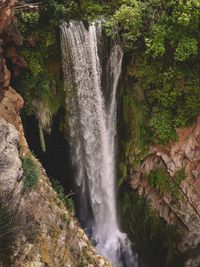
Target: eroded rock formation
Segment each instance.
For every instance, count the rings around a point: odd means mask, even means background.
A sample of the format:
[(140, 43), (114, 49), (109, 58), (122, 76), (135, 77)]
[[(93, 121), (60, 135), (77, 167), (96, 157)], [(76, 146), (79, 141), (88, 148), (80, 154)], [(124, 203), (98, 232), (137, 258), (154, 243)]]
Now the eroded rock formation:
[[(131, 184), (134, 189), (138, 189), (139, 193), (149, 200), (152, 206), (159, 214), (162, 217), (170, 224), (178, 224), (182, 232), (179, 244), (179, 248), (186, 256), (190, 258), (187, 262), (185, 266), (199, 266), (200, 262), (200, 205), (199, 201), (200, 197), (200, 116), (191, 128), (189, 127), (178, 131), (179, 138), (179, 142), (171, 144), (165, 147), (157, 147), (155, 146), (151, 147), (149, 154), (140, 167), (133, 175), (131, 182)], [(183, 167), (185, 174), (185, 179), (179, 184), (179, 195), (175, 198), (168, 192), (162, 192), (157, 188), (152, 188), (149, 184), (146, 178), (150, 171), (159, 168), (164, 170), (169, 174), (170, 183), (175, 183), (177, 187), (176, 174)]]
[(20, 139), (20, 147), (25, 150), (27, 149), (27, 143), (24, 136), (23, 128), (20, 115), (20, 112), (23, 106), (23, 100), (20, 95), (16, 93), (14, 89), (10, 85), (11, 75), (6, 65), (6, 61), (4, 57), (5, 52), (8, 50), (5, 44), (9, 35), (9, 40), (15, 44), (19, 44), (21, 39), (20, 34), (18, 30), (16, 31), (17, 27), (11, 25), (16, 25), (15, 19), (13, 16), (13, 8), (17, 1), (13, 0), (11, 1), (3, 1), (0, 5), (0, 47), (0, 116), (15, 126), (19, 133)]

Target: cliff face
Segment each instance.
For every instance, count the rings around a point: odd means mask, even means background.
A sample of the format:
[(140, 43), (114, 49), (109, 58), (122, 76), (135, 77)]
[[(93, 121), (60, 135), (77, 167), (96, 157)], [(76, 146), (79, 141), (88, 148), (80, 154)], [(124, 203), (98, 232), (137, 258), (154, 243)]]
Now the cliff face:
[(27, 191), (24, 190), (22, 163), (19, 157), (18, 144), (19, 140), (18, 133), (14, 126), (2, 118), (0, 120), (0, 140), (2, 140), (0, 144), (0, 182), (1, 194), (5, 200), (9, 197), (9, 204), (8, 208), (18, 210), (16, 215), (19, 221), (14, 225), (17, 229), (17, 233), (15, 233), (13, 245), (14, 250), (11, 256), (11, 261), (10, 266), (82, 266), (107, 266), (111, 266), (106, 260), (99, 256), (97, 256), (95, 251), (83, 230), (79, 226), (75, 219), (69, 211), (67, 211), (63, 204), (59, 199), (57, 194), (53, 190), (44, 170), (40, 164), (36, 159), (32, 158), (36, 165), (39, 171), (38, 175), (39, 180), (37, 185), (34, 189)]
[[(189, 127), (178, 131), (179, 141), (164, 147), (155, 146), (151, 147), (148, 155), (141, 166), (138, 169), (132, 176), (131, 183), (132, 187), (138, 190), (139, 194), (143, 196), (150, 201), (151, 206), (158, 212), (161, 217), (165, 219), (168, 224), (177, 224), (181, 230), (181, 239), (179, 242), (179, 248), (187, 258), (189, 258), (185, 266), (199, 266), (200, 262), (200, 205), (199, 203), (200, 195), (200, 119), (199, 117), (192, 127)], [(161, 169), (167, 173), (170, 184), (177, 187), (178, 194), (175, 198), (170, 192), (163, 192), (157, 187), (152, 187), (146, 178), (151, 171), (156, 169)], [(178, 183), (176, 175), (181, 169), (184, 170), (184, 178), (180, 184)]]
[[(1, 44), (5, 49), (0, 48), (0, 152), (0, 185), (1, 193), (0, 204), (12, 214), (10, 235), (12, 240), (12, 250), (10, 247), (5, 253), (9, 255), (7, 261), (0, 262), (0, 266), (73, 266), (91, 266), (89, 267), (111, 266), (107, 260), (97, 255), (86, 235), (70, 211), (68, 211), (53, 189), (45, 172), (38, 160), (31, 155), (24, 134), (22, 122), (20, 116), (20, 112), (23, 105), (23, 100), (10, 85), (10, 80), (11, 76), (6, 65), (4, 54), (8, 52), (5, 42), (9, 42), (16, 44), (20, 41), (20, 34), (14, 30), (15, 21), (12, 8), (16, 1), (4, 1), (0, 5), (0, 28)], [(22, 167), (21, 157), (29, 157), (36, 167), (38, 175), (38, 181), (36, 185), (26, 191), (24, 184), (24, 174), (25, 170)], [(17, 62), (17, 55), (10, 53), (11, 59)], [(12, 221), (16, 221), (12, 228)], [(4, 232), (5, 238), (9, 235)]]
[(0, 41), (1, 45), (0, 46), (0, 116), (4, 118), (9, 122), (14, 125), (20, 134), (20, 147), (26, 149), (27, 143), (24, 137), (23, 128), (20, 116), (20, 112), (23, 105), (23, 100), (20, 95), (15, 92), (10, 85), (10, 80), (11, 76), (6, 65), (6, 62), (4, 58), (5, 51), (1, 48), (5, 46), (5, 42), (9, 40), (15, 44), (19, 44), (21, 37), (18, 31), (10, 30), (11, 28), (16, 29), (11, 26), (15, 20), (13, 16), (13, 7), (17, 1), (2, 1), (0, 8)]

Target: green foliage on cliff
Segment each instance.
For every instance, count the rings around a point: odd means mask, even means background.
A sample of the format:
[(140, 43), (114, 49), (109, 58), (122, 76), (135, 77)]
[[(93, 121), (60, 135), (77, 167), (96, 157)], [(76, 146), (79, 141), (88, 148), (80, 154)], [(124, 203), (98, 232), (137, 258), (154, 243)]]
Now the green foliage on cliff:
[(176, 182), (176, 183), (180, 185), (180, 184), (186, 177), (185, 173), (185, 169), (183, 168), (181, 168), (175, 173), (174, 178)]
[(42, 17), (40, 13), (30, 13), (22, 12), (17, 15), (21, 25), (23, 37), (25, 38), (24, 46), (19, 49), (19, 53), (25, 59), (27, 66), (18, 79), (19, 89), (20, 92), (25, 101), (25, 110), (28, 114), (33, 113), (39, 121), (39, 123), (43, 129), (48, 130), (50, 126), (51, 116), (55, 114), (62, 105), (64, 101), (64, 97), (63, 84), (61, 74), (61, 64), (59, 36), (58, 33), (50, 23), (45, 25), (42, 20)]
[(129, 235), (134, 246), (134, 251), (138, 252), (142, 259), (147, 263), (149, 267), (158, 267), (162, 266), (169, 267), (178, 267), (183, 266), (184, 257), (179, 251), (177, 245), (179, 238), (180, 234), (178, 229), (174, 226), (167, 225), (165, 221), (158, 216), (151, 208), (148, 201), (138, 195), (134, 191), (129, 192), (127, 187), (122, 194), (120, 201), (121, 211), (122, 225), (124, 229)]
[(169, 193), (172, 197), (177, 198), (179, 197), (181, 192), (179, 187), (181, 182), (185, 179), (185, 172), (184, 168), (179, 169), (172, 178), (165, 170), (161, 169), (154, 169), (150, 171), (146, 178), (150, 186), (157, 189), (162, 193)]
[(34, 189), (38, 183), (39, 177), (39, 170), (37, 165), (32, 157), (33, 156), (27, 156), (25, 157), (21, 157), (23, 173), (23, 180), (24, 190), (27, 191)]
[(38, 12), (34, 12), (26, 13), (20, 12), (18, 15), (18, 16), (20, 23), (20, 31), (23, 36), (28, 36), (26, 35), (32, 34), (32, 31), (35, 31), (39, 24), (39, 16)]
[[(85, 21), (94, 20), (101, 16), (105, 17), (105, 27), (107, 34), (114, 38), (120, 38), (123, 48), (129, 52), (128, 56), (132, 59), (128, 64), (135, 69), (129, 72), (129, 76), (135, 77), (132, 86), (132, 90), (139, 88), (143, 95), (142, 105), (147, 112), (143, 118), (148, 134), (149, 143), (162, 144), (177, 140), (176, 128), (191, 124), (199, 113), (200, 107), (200, 80), (198, 72), (200, 65), (199, 48), (199, 23), (200, 7), (198, 1), (171, 1), (164, 2), (159, 0), (141, 1), (137, 0), (101, 1), (96, 0), (72, 1), (45, 0), (38, 13), (23, 13), (19, 16), (24, 37), (33, 36), (37, 43), (36, 47), (27, 46), (28, 52), (22, 52), (27, 62), (27, 73), (22, 76), (21, 88), (28, 88), (24, 94), (27, 105), (33, 95), (40, 102), (45, 102), (45, 106), (50, 106), (50, 113), (55, 112), (62, 104), (63, 99), (60, 73), (53, 74), (48, 70), (47, 65), (51, 64), (56, 58), (60, 61), (59, 32), (59, 24), (64, 20), (76, 19)], [(59, 98), (56, 104), (52, 102)], [(126, 92), (124, 98), (128, 97)], [(128, 102), (130, 107), (129, 100), (123, 100)]]
[(109, 12), (110, 8), (109, 4), (104, 3), (103, 6), (100, 1), (96, 0), (72, 1), (74, 0), (60, 0), (62, 1), (54, 0), (44, 0), (42, 8), (40, 9), (40, 13), (41, 21), (43, 21), (43, 23), (49, 24), (53, 27), (57, 27), (59, 26), (61, 21), (69, 21), (72, 19), (85, 21), (89, 21), (97, 19), (101, 16)]
[(196, 65), (185, 64), (185, 66), (167, 67), (167, 65), (164, 61), (157, 62), (154, 60), (148, 63), (143, 59), (140, 63), (136, 76), (138, 80), (136, 86), (141, 87), (144, 92), (145, 98), (145, 105), (149, 111), (148, 113), (147, 122), (151, 138), (151, 142), (158, 144), (165, 144), (170, 141), (177, 141), (176, 127), (183, 127), (191, 124), (199, 113), (200, 103), (200, 93), (199, 76), (196, 69)]
[(149, 142), (157, 144), (165, 144), (170, 141), (177, 141), (176, 127), (184, 127), (192, 123), (200, 112), (200, 84), (199, 71), (200, 65), (199, 38), (199, 29), (200, 7), (199, 1), (171, 1), (164, 2), (159, 0), (143, 1), (134, 0), (130, 1), (122, 0), (112, 16), (106, 22), (107, 33), (113, 38), (120, 35), (122, 43), (125, 49), (129, 51), (129, 58), (132, 58), (130, 65), (133, 71), (129, 71), (129, 75), (133, 76), (135, 80), (132, 86), (132, 91), (139, 87), (143, 92), (144, 98), (141, 104), (145, 106), (147, 113), (144, 120), (150, 136)]
[(124, 41), (124, 45), (125, 43), (127, 48), (129, 45), (135, 41), (136, 41), (140, 34), (140, 29), (142, 22), (142, 6), (143, 6), (142, 2), (135, 0), (123, 0), (125, 1), (121, 1), (121, 6), (117, 9), (113, 15), (110, 20), (106, 21), (105, 26), (106, 26), (107, 34), (112, 35), (110, 36), (114, 37), (120, 33)]
[(144, 49), (146, 53), (154, 58), (161, 57), (168, 53), (172, 54), (175, 58), (176, 61), (183, 61), (187, 59), (191, 56), (197, 55), (198, 49), (198, 43), (199, 31), (198, 33), (199, 26), (200, 4), (198, 0), (194, 1), (180, 1), (182, 0), (174, 1), (172, 0), (165, 2), (158, 0), (143, 1), (135, 0), (128, 1), (126, 0), (122, 0), (109, 21), (109, 26), (117, 27), (122, 33), (123, 40), (124, 42), (132, 40), (130, 44), (129, 49), (133, 48), (136, 39), (144, 44)]
[(122, 142), (122, 148), (123, 152), (121, 155), (120, 174), (121, 172), (120, 178), (126, 178), (125, 166), (127, 170), (129, 166), (134, 167), (139, 165), (148, 151), (148, 139), (147, 128), (145, 124), (145, 120), (146, 112), (145, 106), (142, 104), (144, 100), (143, 92), (138, 87), (135, 91), (130, 90), (129, 86), (132, 82), (132, 80), (127, 80), (123, 85), (123, 93), (121, 99), (121, 114), (123, 114), (121, 121), (121, 128), (120, 130)]
[(170, 186), (169, 175), (164, 172), (164, 170), (160, 169), (156, 169), (151, 171), (150, 172), (147, 177), (147, 179), (151, 187), (156, 187), (158, 189), (162, 192), (169, 192), (170, 188)]
[[(158, 0), (143, 1), (135, 0), (102, 1), (94, 0), (75, 1), (61, 0), (44, 0), (39, 12), (19, 14), (22, 32), (25, 38), (33, 36), (36, 44), (32, 46), (28, 40), (21, 52), (27, 63), (27, 70), (21, 75), (19, 87), (24, 98), (28, 112), (34, 112), (39, 119), (45, 114), (39, 111), (46, 109), (49, 113), (49, 117), (56, 112), (63, 103), (64, 95), (62, 86), (60, 66), (59, 25), (62, 20), (79, 19), (87, 22), (103, 15), (105, 16), (105, 27), (107, 34), (114, 38), (118, 38), (126, 51), (125, 60), (128, 67), (123, 80), (122, 91), (123, 134), (123, 149), (124, 153), (121, 160), (120, 170), (124, 179), (128, 169), (124, 162), (135, 167), (141, 162), (146, 154), (149, 144), (166, 144), (171, 141), (177, 141), (176, 128), (191, 124), (199, 113), (200, 107), (200, 81), (199, 74), (200, 60), (198, 47), (199, 43), (199, 24), (200, 6), (198, 1), (169, 1), (165, 2)], [(130, 80), (126, 85), (125, 79)], [(54, 68), (54, 61), (57, 62)], [(51, 64), (54, 70), (50, 69)]]
[(59, 0), (61, 1), (55, 0), (44, 0), (43, 3), (42, 7), (39, 12), (40, 13), (40, 17), (42, 24), (49, 26), (52, 28), (60, 26), (59, 25), (61, 20), (67, 20), (67, 21), (73, 17), (76, 13), (77, 8), (78, 6), (76, 2), (71, 0)]

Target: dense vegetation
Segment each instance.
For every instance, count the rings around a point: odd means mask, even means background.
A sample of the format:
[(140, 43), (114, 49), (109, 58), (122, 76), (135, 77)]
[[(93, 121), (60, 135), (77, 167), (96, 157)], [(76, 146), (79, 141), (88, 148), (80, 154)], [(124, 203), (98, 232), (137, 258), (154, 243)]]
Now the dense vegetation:
[(19, 52), (23, 57), (27, 63), (26, 70), (22, 72), (22, 73), (18, 79), (19, 89), (25, 101), (25, 110), (28, 115), (34, 113), (39, 122), (39, 128), (42, 130), (50, 131), (51, 121), (52, 116), (58, 111), (64, 100), (63, 95), (64, 95), (61, 71), (60, 45), (59, 42), (59, 31), (49, 25), (45, 25), (41, 20), (42, 18), (38, 12), (24, 13), (18, 13), (18, 18), (21, 24), (21, 31), (25, 40), (23, 47), (19, 47)]
[[(61, 71), (59, 69), (61, 64), (59, 42), (59, 25), (62, 20), (79, 19), (85, 21), (93, 20), (105, 16), (105, 29), (108, 36), (119, 39), (129, 58), (127, 75), (135, 79), (128, 91), (124, 89), (123, 97), (127, 103), (127, 107), (131, 106), (131, 98), (135, 96), (135, 90), (140, 95), (139, 106), (143, 106), (143, 119), (148, 136), (148, 143), (165, 144), (170, 141), (177, 140), (176, 128), (191, 124), (199, 113), (200, 105), (200, 86), (199, 69), (200, 65), (199, 54), (199, 26), (200, 4), (198, 0), (188, 1), (168, 1), (164, 2), (159, 0), (143, 1), (136, 0), (102, 1), (86, 0), (82, 1), (52, 0), (45, 0), (39, 13), (23, 13), (18, 15), (22, 26), (22, 33), (28, 41), (31, 35), (35, 42), (31, 47), (31, 42), (27, 41), (21, 52), (27, 63), (27, 71), (22, 75), (20, 87), (24, 96), (28, 110), (35, 113), (40, 118), (45, 116), (41, 111), (41, 105), (47, 109), (46, 117), (56, 112), (62, 103), (63, 96)], [(41, 119), (45, 127), (46, 121)], [(126, 100), (127, 94), (130, 99)]]
[[(125, 1), (114, 14), (108, 23), (108, 27), (115, 27), (121, 35), (123, 45), (129, 52), (132, 59), (129, 68), (129, 75), (133, 76), (135, 80), (134, 90), (138, 90), (142, 96), (141, 102), (146, 108), (145, 122), (150, 136), (150, 141), (154, 143), (163, 144), (177, 139), (176, 130), (177, 127), (183, 127), (191, 123), (199, 113), (200, 103), (199, 99), (200, 94), (198, 70), (200, 66), (198, 46), (199, 38), (199, 24), (200, 6), (199, 1), (170, 1), (164, 2), (155, 0), (142, 2), (133, 0), (134, 1)], [(108, 33), (113, 35), (113, 31)]]

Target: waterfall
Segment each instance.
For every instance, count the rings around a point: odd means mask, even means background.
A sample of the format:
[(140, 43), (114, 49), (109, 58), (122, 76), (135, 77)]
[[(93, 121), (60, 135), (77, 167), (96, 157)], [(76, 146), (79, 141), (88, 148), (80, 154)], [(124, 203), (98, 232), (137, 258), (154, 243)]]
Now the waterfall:
[(111, 260), (114, 266), (121, 267), (137, 267), (137, 256), (132, 255), (131, 245), (126, 235), (120, 231), (117, 219), (116, 204), (115, 182), (116, 178), (115, 146), (116, 132), (116, 96), (117, 86), (121, 70), (123, 52), (119, 45), (116, 44), (111, 47), (106, 66), (107, 74), (109, 78), (109, 101), (105, 101), (102, 85), (102, 77), (103, 69), (100, 61), (98, 49), (102, 38), (101, 27), (101, 23), (91, 24), (87, 30), (82, 22), (71, 21), (69, 25), (64, 22), (61, 26), (61, 43), (63, 66), (65, 89), (67, 93), (66, 103), (68, 111), (73, 163), (76, 168), (76, 183), (79, 189), (80, 199), (80, 218), (90, 233), (95, 243), (97, 251)]

